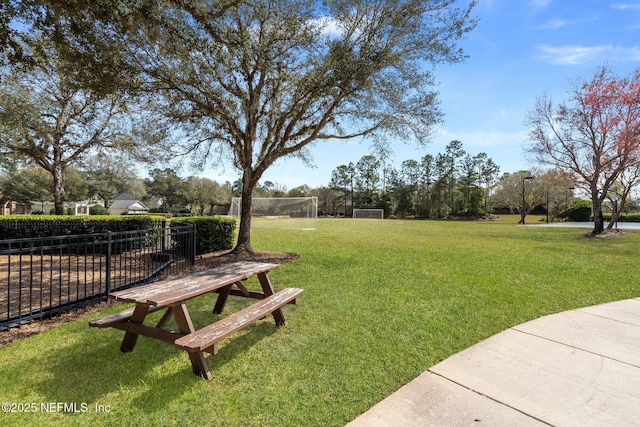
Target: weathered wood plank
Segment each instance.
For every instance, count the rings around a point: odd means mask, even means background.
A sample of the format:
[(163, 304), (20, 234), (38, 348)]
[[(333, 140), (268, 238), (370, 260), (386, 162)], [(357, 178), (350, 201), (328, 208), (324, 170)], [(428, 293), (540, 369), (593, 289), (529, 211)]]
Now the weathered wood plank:
[[(146, 317), (149, 312), (150, 306), (142, 304), (137, 304), (132, 315), (130, 320), (126, 322), (115, 325), (117, 327), (128, 325), (135, 325), (137, 324), (142, 325)], [(120, 348), (122, 352), (129, 352), (133, 351), (137, 341), (139, 334), (136, 332), (132, 332), (128, 330), (124, 330), (126, 331)]]
[(199, 330), (186, 335), (175, 342), (176, 345), (186, 350), (192, 350), (201, 351), (206, 349), (221, 340), (246, 326), (277, 310), (284, 305), (295, 299), (304, 290), (297, 288), (286, 288), (244, 309)]
[[(174, 345), (188, 351), (194, 373), (208, 380), (213, 378), (204, 355), (205, 351), (213, 354), (217, 354), (217, 346), (219, 341), (246, 326), (264, 317), (268, 314), (280, 310), (282, 306), (296, 299), (303, 290), (296, 288), (286, 288), (276, 293), (271, 295), (248, 307), (217, 322), (175, 340)], [(279, 319), (274, 316), (277, 325)], [(284, 316), (282, 320), (284, 325)]]
[[(131, 307), (131, 308), (97, 319), (90, 321), (89, 324), (92, 327), (104, 328), (113, 326), (114, 324), (125, 322), (131, 319), (131, 317), (134, 313), (135, 307)], [(151, 313), (166, 308), (162, 307), (151, 306), (148, 312)]]
[(165, 306), (177, 302), (186, 300), (248, 278), (256, 274), (265, 273), (277, 268), (279, 264), (240, 261), (195, 273), (185, 277), (161, 281), (138, 287), (111, 293), (110, 297), (117, 301), (141, 303), (158, 306)]
[[(136, 337), (136, 341), (138, 336), (142, 336), (163, 341), (172, 344), (179, 338), (185, 335), (185, 333), (172, 331), (139, 323), (125, 322), (112, 326), (116, 329), (122, 330), (129, 334)], [(133, 347), (129, 347), (124, 344), (121, 347), (121, 351), (125, 352), (129, 352), (133, 350)]]

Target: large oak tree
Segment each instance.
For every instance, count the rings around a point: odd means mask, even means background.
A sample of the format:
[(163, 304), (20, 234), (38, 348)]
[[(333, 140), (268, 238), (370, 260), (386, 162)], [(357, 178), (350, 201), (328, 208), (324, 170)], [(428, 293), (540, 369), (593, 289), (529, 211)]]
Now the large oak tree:
[(461, 6), (457, 0), (332, 0), (160, 1), (138, 1), (126, 7), (108, 2), (100, 9), (101, 0), (94, 3), (49, 0), (40, 2), (47, 5), (49, 13), (40, 13), (39, 24), (55, 30), (53, 39), (65, 41), (59, 45), (66, 51), (74, 50), (90, 65), (88, 77), (97, 69), (108, 70), (111, 80), (131, 81), (136, 89), (147, 89), (158, 96), (158, 106), (172, 122), (176, 137), (180, 136), (181, 149), (202, 165), (217, 161), (219, 156), (232, 159), (242, 175), (242, 211), (236, 251), (251, 251), (250, 236), (252, 194), (264, 172), (278, 159), (288, 156), (307, 158), (309, 146), (318, 142), (359, 137), (427, 141), (432, 125), (441, 120), (432, 73), (434, 64), (458, 62), (465, 57), (456, 44), (476, 24), (470, 15), (475, 0)]
[(25, 47), (32, 51), (36, 61), (28, 67), (5, 67), (0, 70), (0, 154), (22, 158), (46, 170), (51, 176), (56, 214), (62, 214), (65, 199), (64, 174), (69, 166), (78, 164), (89, 155), (103, 154), (111, 150), (139, 149), (135, 134), (140, 134), (141, 127), (134, 129), (135, 116), (126, 97), (121, 94), (103, 94), (84, 88), (67, 74), (67, 65), (43, 39), (35, 37)]
[(147, 49), (139, 61), (165, 97), (167, 114), (190, 136), (186, 148), (202, 160), (216, 153), (229, 154), (242, 174), (242, 211), (236, 250), (251, 250), (250, 237), (252, 194), (264, 172), (279, 158), (292, 155), (305, 157), (308, 146), (314, 142), (368, 136), (394, 135), (399, 138), (426, 141), (432, 125), (440, 120), (430, 67), (439, 62), (456, 62), (464, 57), (454, 44), (472, 25), (468, 9), (458, 9), (448, 0), (415, 1), (277, 1), (247, 1), (231, 7), (218, 17), (201, 4), (165, 13), (153, 49)]

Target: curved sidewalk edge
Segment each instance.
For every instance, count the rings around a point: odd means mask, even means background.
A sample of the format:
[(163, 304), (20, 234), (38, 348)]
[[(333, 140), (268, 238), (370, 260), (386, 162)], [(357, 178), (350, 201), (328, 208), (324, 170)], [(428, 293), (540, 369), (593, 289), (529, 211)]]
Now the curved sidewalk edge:
[(640, 297), (616, 302), (573, 310), (542, 317), (506, 330), (439, 363), (350, 423), (348, 427), (477, 426), (640, 426)]

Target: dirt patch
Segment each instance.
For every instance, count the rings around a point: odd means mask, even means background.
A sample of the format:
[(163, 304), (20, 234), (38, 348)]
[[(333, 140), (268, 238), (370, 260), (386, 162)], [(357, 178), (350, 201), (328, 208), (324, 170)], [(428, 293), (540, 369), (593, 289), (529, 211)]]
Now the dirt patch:
[(250, 253), (243, 253), (237, 254), (230, 251), (220, 251), (196, 257), (196, 265), (188, 270), (191, 272), (199, 271), (225, 264), (240, 261), (248, 261), (263, 262), (281, 264), (294, 261), (299, 258), (298, 254), (279, 252), (257, 251)]
[[(183, 271), (180, 275), (187, 274), (238, 261), (247, 261), (266, 262), (280, 264), (291, 262), (297, 260), (299, 255), (290, 253), (276, 252), (255, 251), (254, 253), (236, 254), (229, 251), (222, 251), (199, 256), (197, 256), (195, 265)], [(47, 330), (78, 318), (107, 308), (111, 304), (108, 302), (103, 302), (56, 316), (50, 319), (38, 320), (26, 325), (11, 329), (0, 333), (0, 347)]]
[(600, 233), (595, 235), (590, 233), (585, 234), (586, 237), (593, 238), (606, 238), (619, 237), (633, 233), (637, 233), (637, 230), (621, 229), (607, 229)]
[[(35, 312), (40, 308), (55, 307), (60, 303), (83, 300), (91, 297), (103, 287), (109, 270), (112, 287), (145, 279), (152, 272), (162, 272), (167, 260), (155, 253), (135, 250), (113, 255), (109, 264), (107, 254), (97, 253), (61, 253), (51, 252), (47, 254), (29, 252), (22, 254), (0, 255), (0, 306), (8, 318), (16, 318), (29, 307)], [(192, 264), (184, 257), (174, 257), (174, 263), (166, 271), (184, 271), (183, 266)]]

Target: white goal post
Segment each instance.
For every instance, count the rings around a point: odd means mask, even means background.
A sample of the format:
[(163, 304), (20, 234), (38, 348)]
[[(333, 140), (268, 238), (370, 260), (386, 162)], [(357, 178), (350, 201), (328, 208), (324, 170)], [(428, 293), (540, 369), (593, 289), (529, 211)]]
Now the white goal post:
[[(318, 206), (317, 197), (284, 197), (280, 198), (253, 198), (251, 209), (252, 223), (253, 228), (312, 230), (317, 228), (317, 216)], [(236, 218), (239, 224), (242, 205), (240, 197), (233, 197), (228, 216)]]
[(384, 219), (384, 209), (353, 209), (353, 219)]

